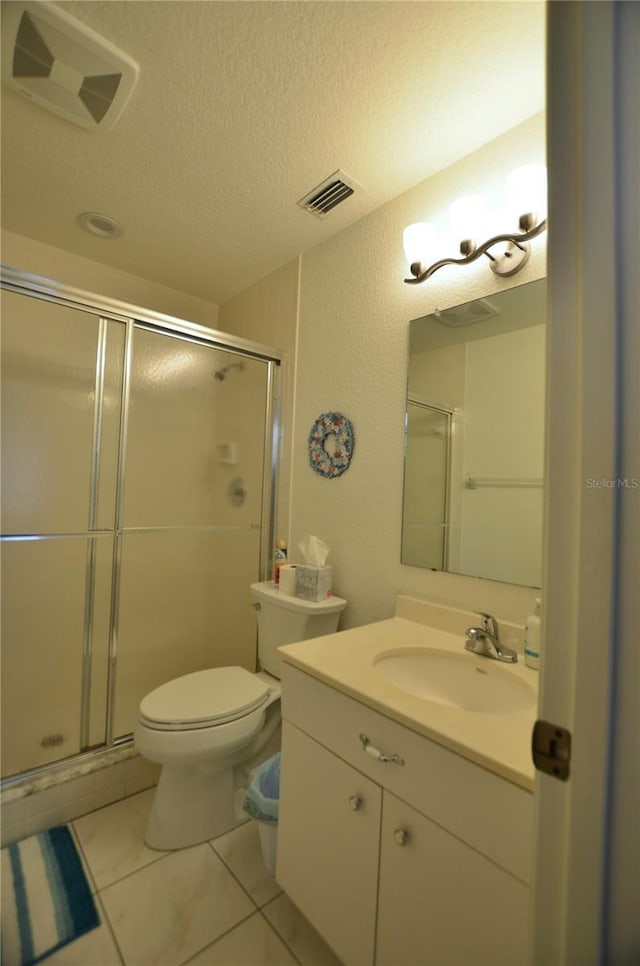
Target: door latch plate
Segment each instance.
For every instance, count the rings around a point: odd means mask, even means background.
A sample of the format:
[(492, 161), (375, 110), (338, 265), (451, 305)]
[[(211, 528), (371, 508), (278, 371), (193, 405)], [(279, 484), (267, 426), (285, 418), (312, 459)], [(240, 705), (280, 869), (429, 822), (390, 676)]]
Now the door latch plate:
[(532, 756), (535, 767), (539, 770), (563, 781), (568, 779), (570, 772), (571, 748), (571, 734), (569, 730), (558, 725), (542, 720), (537, 720), (534, 726), (532, 734)]

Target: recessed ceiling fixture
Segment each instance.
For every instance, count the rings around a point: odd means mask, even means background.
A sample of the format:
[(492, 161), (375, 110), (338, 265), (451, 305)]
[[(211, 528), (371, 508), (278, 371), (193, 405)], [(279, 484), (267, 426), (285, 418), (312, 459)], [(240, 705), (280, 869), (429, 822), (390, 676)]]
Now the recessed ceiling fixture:
[(84, 212), (78, 216), (77, 220), (84, 229), (102, 238), (112, 238), (121, 236), (124, 230), (122, 225), (115, 219), (110, 216), (95, 212)]

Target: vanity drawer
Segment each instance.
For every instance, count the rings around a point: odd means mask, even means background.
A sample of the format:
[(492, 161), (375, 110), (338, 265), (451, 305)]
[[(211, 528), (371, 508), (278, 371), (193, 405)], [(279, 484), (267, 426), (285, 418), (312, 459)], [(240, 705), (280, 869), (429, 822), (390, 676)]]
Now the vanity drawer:
[[(530, 879), (533, 814), (533, 797), (531, 793), (494, 774), (286, 663), (283, 668), (282, 709), (283, 717), (384, 788), (412, 806), (525, 883)], [(400, 755), (405, 764), (378, 761), (364, 750), (360, 734), (367, 736), (371, 745), (389, 756)]]

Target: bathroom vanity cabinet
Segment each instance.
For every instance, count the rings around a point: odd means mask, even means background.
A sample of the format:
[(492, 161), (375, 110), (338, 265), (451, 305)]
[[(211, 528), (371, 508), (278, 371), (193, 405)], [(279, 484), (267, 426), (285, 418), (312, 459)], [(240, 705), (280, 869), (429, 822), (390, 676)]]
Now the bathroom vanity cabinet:
[[(283, 747), (277, 866), (276, 877), (284, 890), (347, 965), (414, 966), (418, 964), (493, 966), (517, 966), (525, 960), (532, 812), (532, 793), (508, 781), (298, 669), (286, 664), (283, 679)], [(376, 749), (391, 760), (377, 760)]]

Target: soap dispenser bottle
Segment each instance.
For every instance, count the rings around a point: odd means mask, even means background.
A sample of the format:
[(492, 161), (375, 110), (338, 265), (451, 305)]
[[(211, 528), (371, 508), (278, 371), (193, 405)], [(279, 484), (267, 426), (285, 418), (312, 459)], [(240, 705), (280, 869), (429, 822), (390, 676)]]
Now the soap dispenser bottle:
[(535, 669), (539, 668), (542, 647), (541, 636), (540, 598), (536, 598), (536, 604), (533, 612), (526, 617), (525, 621), (524, 644), (524, 655), (526, 665)]

